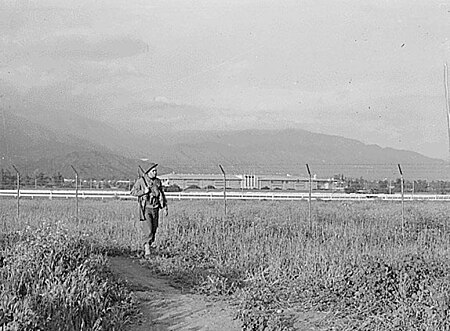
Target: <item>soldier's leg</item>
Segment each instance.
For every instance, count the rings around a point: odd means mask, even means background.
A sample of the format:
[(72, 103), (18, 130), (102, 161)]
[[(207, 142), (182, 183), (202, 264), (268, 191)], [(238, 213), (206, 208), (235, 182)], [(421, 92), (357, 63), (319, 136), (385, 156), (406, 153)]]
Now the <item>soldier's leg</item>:
[(152, 213), (150, 209), (145, 209), (144, 216), (145, 214), (145, 220), (141, 221), (141, 227), (142, 239), (144, 247), (144, 253), (146, 256), (150, 255), (150, 246), (152, 239)]
[(150, 245), (155, 241), (156, 233), (158, 227), (159, 221), (159, 208), (153, 208), (151, 214), (151, 230), (150, 241)]

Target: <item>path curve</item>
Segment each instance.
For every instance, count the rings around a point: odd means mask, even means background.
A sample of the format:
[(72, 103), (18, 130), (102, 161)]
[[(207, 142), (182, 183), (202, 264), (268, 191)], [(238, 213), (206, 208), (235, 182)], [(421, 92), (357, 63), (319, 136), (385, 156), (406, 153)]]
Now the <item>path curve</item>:
[(198, 331), (235, 331), (242, 330), (241, 323), (233, 317), (233, 311), (225, 301), (209, 300), (204, 296), (187, 293), (183, 293), (182, 290), (171, 285), (169, 279), (161, 276), (155, 275), (151, 270), (140, 264), (141, 260), (120, 256), (118, 257), (109, 257), (110, 264), (112, 272), (128, 283), (139, 305), (139, 309), (142, 315), (138, 322), (128, 326), (127, 331), (161, 331), (172, 330), (181, 331), (185, 330)]

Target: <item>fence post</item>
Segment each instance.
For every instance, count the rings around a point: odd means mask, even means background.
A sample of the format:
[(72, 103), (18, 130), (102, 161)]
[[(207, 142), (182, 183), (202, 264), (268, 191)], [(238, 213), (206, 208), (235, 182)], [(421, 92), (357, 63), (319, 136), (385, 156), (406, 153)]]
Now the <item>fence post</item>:
[(225, 218), (227, 214), (227, 210), (226, 193), (226, 174), (222, 166), (222, 165), (219, 164), (219, 167), (222, 172), (224, 178), (223, 182), (224, 181), (223, 195), (224, 201), (224, 212)]
[(17, 180), (17, 218), (19, 221), (20, 217), (20, 174), (16, 167), (13, 164), (12, 166), (16, 172)]
[(312, 178), (309, 166), (310, 165), (306, 164), (307, 171), (309, 176), (309, 211), (308, 215), (309, 217), (309, 221), (310, 231), (312, 227), (312, 214), (311, 210), (312, 200)]
[(447, 117), (448, 135), (448, 139), (449, 139), (448, 143), (449, 153), (450, 151), (450, 101), (448, 85), (448, 67), (446, 62), (444, 65), (444, 78), (445, 98), (446, 112)]
[(76, 219), (78, 223), (78, 214), (79, 210), (78, 203), (78, 173), (75, 168), (71, 165), (71, 167), (75, 173), (75, 188), (76, 206)]
[(404, 182), (403, 173), (400, 164), (398, 164), (398, 168), (401, 178), (401, 195), (402, 213), (402, 233), (403, 239), (405, 234), (404, 231), (405, 230), (404, 227), (405, 227), (404, 220)]

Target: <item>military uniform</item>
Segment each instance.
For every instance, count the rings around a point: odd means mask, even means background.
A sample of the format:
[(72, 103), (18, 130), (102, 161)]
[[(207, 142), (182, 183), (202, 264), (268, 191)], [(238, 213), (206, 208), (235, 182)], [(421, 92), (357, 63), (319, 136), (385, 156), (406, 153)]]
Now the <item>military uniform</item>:
[[(162, 186), (161, 180), (157, 177), (153, 178), (146, 176), (145, 179), (142, 177), (138, 179), (131, 190), (131, 194), (138, 197), (139, 211), (139, 218), (141, 226), (145, 251), (147, 256), (148, 251), (147, 247), (151, 246), (155, 240), (156, 232), (159, 224), (159, 209), (163, 208), (167, 208), (167, 201)], [(147, 187), (149, 188), (149, 193), (145, 192)], [(157, 166), (155, 165), (146, 172)]]

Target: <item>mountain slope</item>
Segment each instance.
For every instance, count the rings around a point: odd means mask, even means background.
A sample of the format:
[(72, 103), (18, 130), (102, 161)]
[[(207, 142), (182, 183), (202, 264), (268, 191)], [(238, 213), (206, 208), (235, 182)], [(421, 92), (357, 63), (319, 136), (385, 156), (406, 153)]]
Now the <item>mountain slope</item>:
[(135, 157), (142, 152), (141, 142), (138, 136), (131, 133), (118, 130), (103, 122), (80, 115), (67, 110), (43, 109), (38, 111), (27, 109), (20, 109), (15, 112), (14, 116), (27, 122), (49, 130), (60, 135), (68, 135), (79, 139), (88, 141), (96, 146), (96, 148), (101, 148), (116, 152), (128, 157)]
[[(2, 130), (0, 136), (0, 168), (7, 168), (14, 164), (22, 173), (31, 175), (38, 172), (43, 172), (50, 175), (59, 172), (68, 178), (74, 175), (71, 165), (75, 167), (81, 176), (85, 178), (135, 178), (137, 174), (137, 167), (139, 163), (144, 169), (149, 166), (147, 162), (134, 158), (130, 158), (120, 155), (105, 147), (89, 140), (80, 138), (70, 134), (58, 132), (6, 112), (2, 112)], [(159, 169), (161, 173), (172, 171), (163, 167)], [(86, 138), (91, 138), (87, 134)]]
[(441, 178), (448, 173), (447, 163), (442, 160), (429, 158), (415, 152), (385, 148), (375, 145), (366, 145), (356, 140), (335, 136), (314, 133), (298, 129), (288, 130), (249, 130), (229, 132), (213, 131), (175, 133), (168, 138), (169, 142), (163, 145), (153, 146), (153, 150), (157, 152), (166, 164), (179, 171), (205, 172), (219, 172), (218, 163), (225, 165), (233, 172), (246, 172), (292, 174), (299, 174), (306, 175), (306, 162), (310, 165), (313, 172), (320, 176), (330, 176), (340, 173), (353, 177), (382, 178), (386, 177), (395, 178), (399, 176), (397, 164), (402, 164), (406, 174), (415, 178)]
[(218, 165), (223, 165), (228, 173), (289, 174), (307, 175), (305, 164), (309, 164), (311, 171), (319, 177), (328, 177), (337, 174), (343, 174), (348, 177), (362, 177), (372, 179), (399, 178), (397, 164), (401, 164), (406, 178), (413, 179), (447, 179), (450, 173), (447, 163), (442, 160), (429, 158), (414, 152), (384, 148), (374, 145), (366, 145), (356, 140), (316, 133), (298, 129), (278, 130), (206, 131), (176, 131), (168, 130), (155, 136), (142, 135), (139, 139), (129, 136), (98, 121), (89, 122), (87, 118), (78, 118), (78, 124), (89, 128), (81, 133), (76, 129), (65, 129), (73, 123), (72, 115), (68, 115), (69, 122), (57, 130), (53, 130), (59, 120), (50, 121), (31, 119), (6, 112), (2, 112), (3, 129), (0, 134), (0, 167), (8, 167), (12, 163), (20, 166), (23, 172), (30, 174), (40, 171), (50, 174), (58, 171), (69, 177), (73, 175), (70, 165), (75, 166), (84, 178), (136, 178), (138, 163), (145, 167), (146, 163), (137, 159), (144, 157), (161, 165), (160, 170), (164, 172), (171, 171), (189, 173), (220, 173)]
[(35, 124), (25, 119), (3, 111), (2, 116), (2, 128), (0, 150), (3, 162), (7, 161), (16, 162), (36, 161), (44, 156), (50, 158), (75, 151), (90, 150), (96, 149), (97, 150), (107, 151), (107, 148), (102, 148), (86, 139), (82, 139), (71, 135), (58, 133), (41, 125)]
[[(141, 160), (127, 158), (116, 154), (104, 152), (92, 151), (76, 151), (50, 159), (43, 158), (34, 163), (37, 169), (41, 169), (45, 172), (51, 174), (59, 172), (66, 177), (74, 177), (72, 166), (76, 169), (80, 177), (86, 179), (134, 179), (138, 177), (138, 168), (139, 164), (145, 170), (149, 168), (149, 163)], [(173, 171), (163, 166), (158, 167), (159, 175)]]

